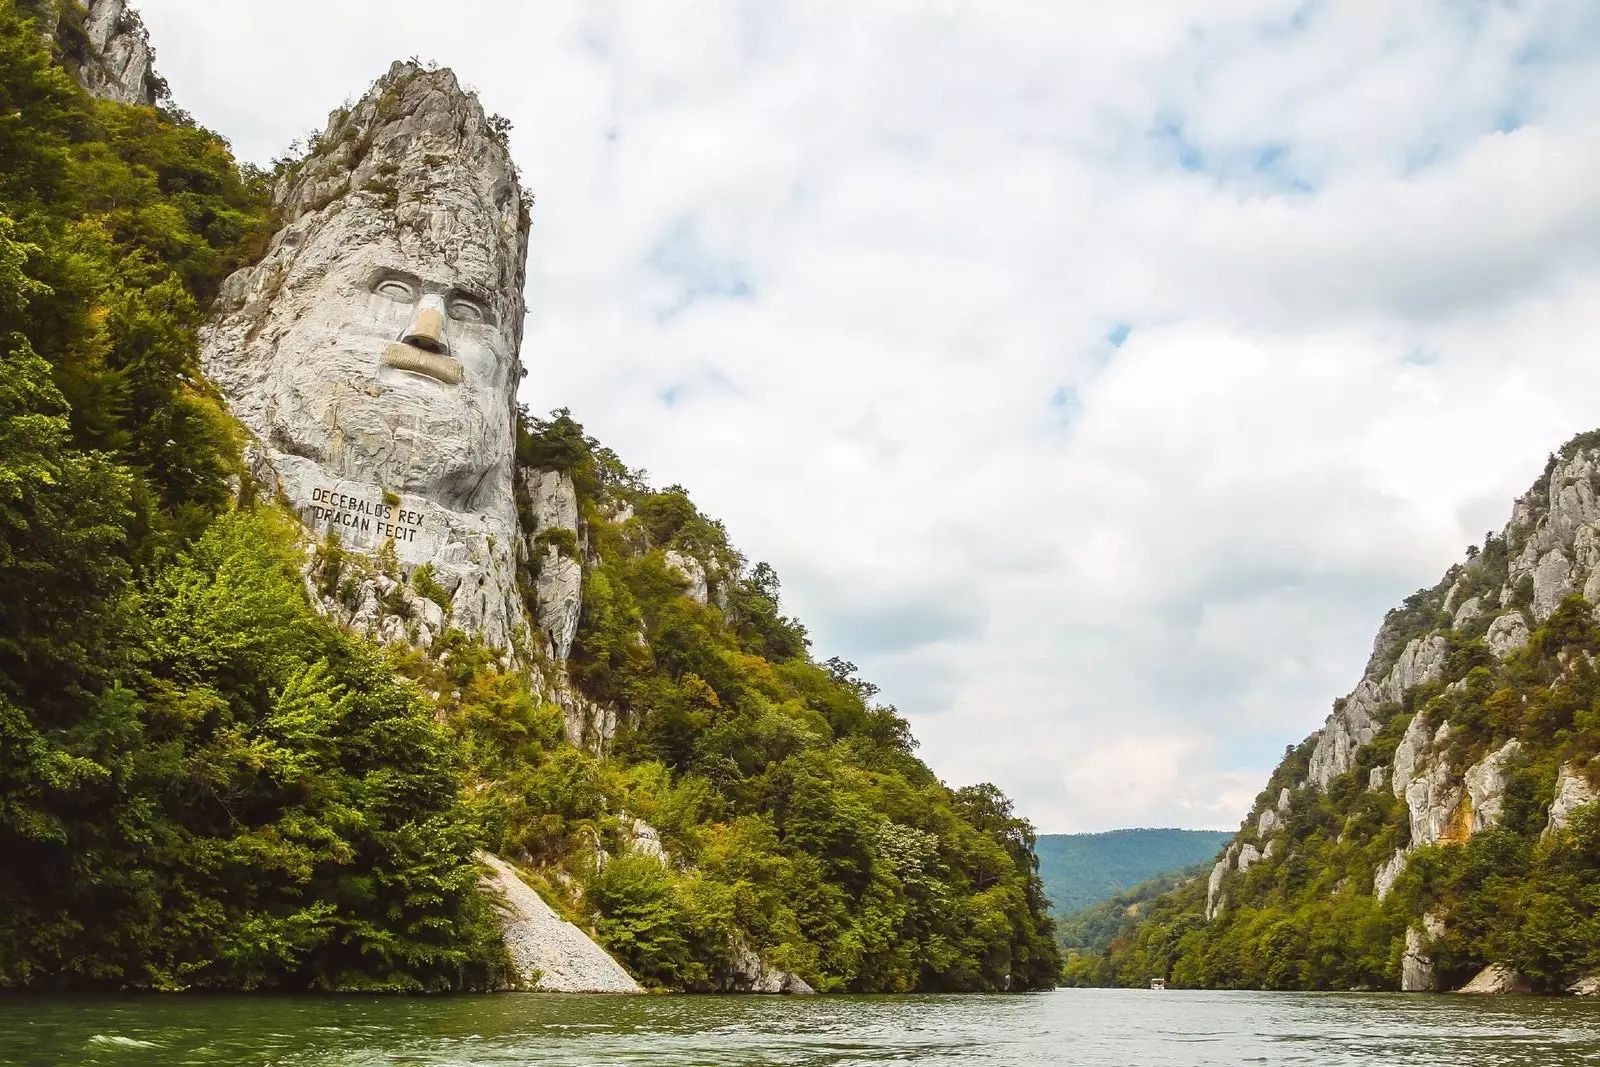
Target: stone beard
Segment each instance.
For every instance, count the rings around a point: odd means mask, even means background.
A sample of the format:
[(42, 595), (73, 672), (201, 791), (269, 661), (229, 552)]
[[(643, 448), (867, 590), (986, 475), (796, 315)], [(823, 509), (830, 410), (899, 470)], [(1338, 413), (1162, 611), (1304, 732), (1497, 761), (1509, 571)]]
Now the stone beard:
[[(202, 365), (258, 442), (257, 474), (275, 487), (319, 538), (337, 533), (342, 547), (375, 557), (392, 550), (406, 577), (424, 563), (452, 599), (448, 622), (506, 648), (524, 620), (516, 585), (518, 530), (514, 491), (514, 398), (521, 375), (522, 286), (528, 223), (510, 158), (475, 97), (461, 90), (452, 73), (398, 62), (349, 113), (335, 113), (317, 150), (276, 191), (284, 223), (260, 263), (230, 276), (219, 295), (217, 313), (202, 333)], [(426, 645), (445, 622), (436, 618), (423, 638), (385, 614), (386, 589), (375, 587), (324, 607), (388, 641), (405, 637)]]

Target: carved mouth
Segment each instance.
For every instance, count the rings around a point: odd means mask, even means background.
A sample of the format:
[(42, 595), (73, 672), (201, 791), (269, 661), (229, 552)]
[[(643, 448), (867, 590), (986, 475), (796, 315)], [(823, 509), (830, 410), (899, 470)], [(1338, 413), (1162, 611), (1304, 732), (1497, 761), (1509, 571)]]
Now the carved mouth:
[(453, 358), (424, 350), (404, 343), (392, 342), (385, 347), (381, 362), (385, 365), (398, 369), (425, 375), (447, 384), (455, 385), (461, 383), (463, 372), (460, 363)]

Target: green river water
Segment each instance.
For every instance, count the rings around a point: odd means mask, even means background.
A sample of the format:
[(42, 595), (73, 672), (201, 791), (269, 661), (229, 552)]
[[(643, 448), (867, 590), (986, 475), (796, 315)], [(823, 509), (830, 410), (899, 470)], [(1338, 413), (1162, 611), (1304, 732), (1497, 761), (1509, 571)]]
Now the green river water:
[(281, 1065), (285, 1067), (462, 1067), (482, 1065), (757, 1065), (914, 1064), (995, 1067), (1048, 1064), (1132, 1067), (1257, 1064), (1334, 1065), (1600, 1065), (1600, 1004), (1572, 999), (1427, 996), (1065, 990), (1034, 995), (774, 998), (517, 995), (429, 998), (140, 997), (0, 997), (0, 1065)]

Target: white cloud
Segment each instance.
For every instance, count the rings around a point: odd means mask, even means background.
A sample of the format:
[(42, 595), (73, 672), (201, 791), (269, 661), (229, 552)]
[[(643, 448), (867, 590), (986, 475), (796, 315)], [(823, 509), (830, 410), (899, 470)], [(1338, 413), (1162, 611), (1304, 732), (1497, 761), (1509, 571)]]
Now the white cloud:
[(1047, 831), (1143, 824), (1233, 826), (1285, 745), (1303, 738), (1356, 679), (1382, 612), (1502, 521), (1551, 448), (1600, 422), (1600, 9), (1578, 0), (1499, 4), (1322, 2), (964, 3), (430, 4), (404, 0), (258, 5), (142, 0), (164, 72), (183, 106), (263, 162), (407, 54), (447, 62), (515, 125), (513, 144), (536, 204), (524, 397), (536, 410), (565, 404), (627, 460), (689, 487), (748, 554), (779, 566), (790, 607), (810, 623), (819, 653), (854, 659), (912, 719), (926, 758), (950, 781), (995, 780)]

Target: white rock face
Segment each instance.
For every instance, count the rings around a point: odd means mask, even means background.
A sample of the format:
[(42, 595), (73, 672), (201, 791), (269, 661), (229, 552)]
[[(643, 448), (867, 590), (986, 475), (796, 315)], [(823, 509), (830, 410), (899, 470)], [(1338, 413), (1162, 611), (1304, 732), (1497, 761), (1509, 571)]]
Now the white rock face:
[(738, 940), (734, 945), (727, 973), (720, 984), (720, 991), (734, 993), (808, 995), (814, 994), (815, 990), (798, 975), (770, 966), (745, 942)]
[(622, 967), (582, 931), (556, 914), (522, 879), (511, 865), (488, 853), (478, 853), (477, 860), (488, 869), (481, 882), (495, 904), (510, 955), (525, 984), (543, 992), (600, 993), (643, 993), (643, 989)]
[(1485, 640), (1491, 652), (1499, 659), (1504, 659), (1512, 653), (1526, 646), (1530, 637), (1530, 631), (1522, 611), (1513, 611), (1496, 618), (1491, 624), (1485, 636)]
[(1567, 987), (1567, 993), (1577, 996), (1589, 997), (1600, 996), (1600, 975), (1590, 975), (1581, 978)]
[(562, 529), (577, 533), (579, 517), (576, 491), (570, 473), (563, 471), (528, 468), (521, 472), (533, 513), (535, 534), (548, 529)]
[(1474, 833), (1492, 826), (1499, 821), (1504, 809), (1505, 791), (1509, 775), (1508, 765), (1521, 753), (1521, 744), (1515, 740), (1510, 740), (1467, 770), (1464, 775), (1464, 781), (1471, 804)]
[(1427, 941), (1440, 936), (1444, 931), (1443, 921), (1430, 913), (1423, 916), (1423, 931), (1413, 927), (1407, 928), (1405, 952), (1402, 961), (1401, 990), (1407, 992), (1422, 992), (1435, 990), (1437, 986), (1433, 962), (1427, 950)]
[(626, 851), (630, 854), (647, 856), (665, 864), (669, 861), (658, 831), (642, 819), (625, 816), (622, 820), (626, 843)]
[(513, 400), (518, 381), (527, 221), (511, 160), (475, 97), (460, 90), (453, 73), (397, 62), (349, 114), (334, 113), (317, 150), (275, 191), (283, 225), (260, 264), (237, 272), (224, 283), (214, 318), (202, 332), (202, 365), (261, 447), (263, 472), (315, 535), (339, 534), (343, 548), (373, 556), (389, 545), (406, 568), (428, 563), (452, 597), (453, 623), (505, 648), (523, 621), (515, 584), (517, 521), (513, 492)]
[(527, 494), (534, 525), (532, 530), (526, 531), (530, 554), (537, 554), (537, 575), (535, 579), (536, 625), (549, 643), (551, 654), (556, 663), (564, 665), (569, 655), (581, 613), (582, 599), (582, 569), (580, 561), (550, 543), (539, 546), (538, 536), (552, 530), (569, 531), (573, 544), (577, 544), (578, 506), (575, 488), (569, 474), (561, 471), (528, 469), (521, 472), (522, 491)]
[(1456, 991), (1458, 994), (1477, 995), (1527, 994), (1532, 992), (1531, 986), (1525, 978), (1509, 965), (1504, 963), (1493, 963), (1486, 967), (1468, 983)]
[(1482, 614), (1482, 599), (1477, 596), (1472, 596), (1463, 602), (1455, 612), (1452, 624), (1454, 629), (1461, 630)]
[(1600, 798), (1600, 794), (1589, 783), (1586, 777), (1569, 764), (1565, 764), (1559, 769), (1552, 803), (1548, 815), (1547, 824), (1542, 836), (1549, 836), (1566, 828), (1574, 812)]
[(1207, 921), (1215, 918), (1221, 909), (1219, 894), (1222, 883), (1228, 869), (1228, 861), (1225, 857), (1214, 865), (1208, 883), (1206, 914)]
[(1279, 823), (1278, 815), (1274, 809), (1269, 808), (1262, 811), (1257, 819), (1257, 833), (1259, 838), (1264, 840), (1277, 830)]
[(1325, 790), (1333, 778), (1348, 771), (1353, 766), (1356, 752), (1375, 737), (1379, 724), (1375, 714), (1383, 704), (1400, 701), (1410, 688), (1436, 680), (1441, 674), (1448, 655), (1448, 639), (1439, 633), (1409, 641), (1386, 676), (1379, 679), (1365, 678), (1327, 720), (1319, 736), (1310, 761), (1308, 780)]
[(1374, 878), (1374, 895), (1380, 901), (1384, 900), (1407, 866), (1409, 854), (1406, 849), (1397, 849), (1383, 866), (1378, 869)]
[(1375, 792), (1382, 790), (1385, 783), (1385, 769), (1382, 767), (1374, 767), (1369, 772), (1368, 787), (1368, 791)]
[(1242, 846), (1238, 857), (1237, 868), (1240, 872), (1245, 872), (1263, 857), (1254, 844), (1247, 843)]
[(93, 95), (122, 103), (146, 106), (154, 105), (152, 54), (147, 31), (138, 17), (122, 0), (88, 0), (84, 28), (92, 53), (90, 62), (81, 65), (78, 72), (82, 84)]
[(1569, 562), (1560, 548), (1554, 548), (1540, 557), (1533, 571), (1533, 600), (1532, 611), (1536, 622), (1542, 622), (1552, 614), (1563, 598), (1573, 591), (1572, 572)]
[(1285, 814), (1289, 811), (1291, 804), (1291, 793), (1289, 788), (1285, 786), (1281, 788), (1277, 799), (1276, 808), (1280, 814)]
[(702, 606), (709, 604), (709, 588), (705, 569), (699, 561), (691, 556), (670, 549), (665, 552), (665, 561), (668, 567), (682, 577), (688, 584), (686, 595)]

